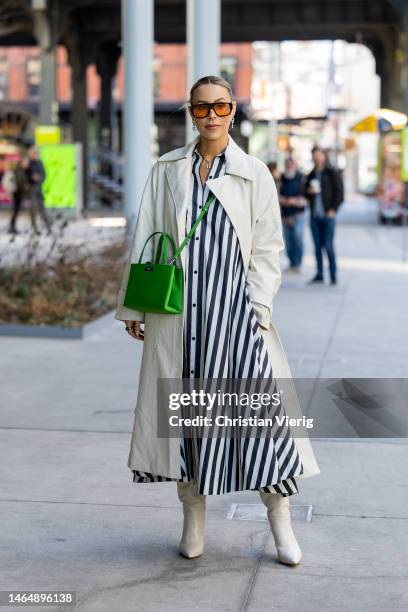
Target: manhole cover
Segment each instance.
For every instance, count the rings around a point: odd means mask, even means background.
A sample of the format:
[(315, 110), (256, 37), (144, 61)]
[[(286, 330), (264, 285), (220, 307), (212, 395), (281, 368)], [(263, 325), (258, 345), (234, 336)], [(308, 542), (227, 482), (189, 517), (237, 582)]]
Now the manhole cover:
[[(261, 504), (240, 504), (234, 503), (231, 504), (226, 517), (229, 520), (236, 520), (267, 521), (267, 510), (265, 505)], [(304, 522), (311, 522), (312, 518), (312, 513), (313, 505), (291, 505), (290, 508), (291, 519)]]

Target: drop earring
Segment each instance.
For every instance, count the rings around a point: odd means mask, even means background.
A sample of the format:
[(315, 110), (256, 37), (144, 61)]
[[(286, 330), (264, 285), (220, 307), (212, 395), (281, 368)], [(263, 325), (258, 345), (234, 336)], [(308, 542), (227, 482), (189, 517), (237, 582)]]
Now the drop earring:
[(230, 123), (229, 129), (233, 129), (232, 128), (234, 125), (234, 117), (233, 117)]
[(193, 132), (194, 131), (197, 129), (196, 126), (195, 122), (193, 120), (192, 125)]

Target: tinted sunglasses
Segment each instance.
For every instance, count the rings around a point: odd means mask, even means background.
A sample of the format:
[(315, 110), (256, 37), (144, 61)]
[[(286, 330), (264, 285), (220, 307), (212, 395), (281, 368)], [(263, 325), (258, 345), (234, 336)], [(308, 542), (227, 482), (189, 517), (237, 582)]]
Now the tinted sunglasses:
[(204, 118), (208, 116), (212, 108), (217, 116), (224, 117), (222, 116), (227, 116), (231, 113), (233, 108), (233, 104), (229, 102), (217, 102), (213, 103), (202, 103), (191, 105), (191, 110), (194, 117), (199, 118)]

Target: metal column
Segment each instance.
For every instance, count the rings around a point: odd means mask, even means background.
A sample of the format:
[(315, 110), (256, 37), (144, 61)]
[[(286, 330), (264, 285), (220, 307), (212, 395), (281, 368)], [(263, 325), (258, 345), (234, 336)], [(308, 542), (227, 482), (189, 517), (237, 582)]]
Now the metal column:
[(152, 164), (152, 129), (154, 118), (153, 79), (153, 56), (154, 32), (153, 28), (154, 18), (154, 0), (137, 1), (133, 0), (122, 0), (122, 25), (125, 83), (125, 93), (123, 113), (124, 119), (122, 123), (123, 127), (125, 175), (124, 202), (124, 213), (127, 219), (128, 237), (133, 233), (143, 189)]
[(45, 125), (58, 124), (58, 105), (56, 93), (56, 55), (57, 39), (56, 26), (58, 6), (58, 0), (32, 0), (31, 5), (33, 12), (34, 31), (41, 53), (41, 76), (39, 106), (38, 120), (39, 124)]
[[(220, 66), (219, 57), (219, 53), (221, 37), (221, 0), (187, 0), (187, 86), (188, 91), (196, 80), (201, 77), (207, 75), (219, 75)], [(192, 124), (187, 110), (186, 112), (186, 142), (190, 142), (193, 137)]]

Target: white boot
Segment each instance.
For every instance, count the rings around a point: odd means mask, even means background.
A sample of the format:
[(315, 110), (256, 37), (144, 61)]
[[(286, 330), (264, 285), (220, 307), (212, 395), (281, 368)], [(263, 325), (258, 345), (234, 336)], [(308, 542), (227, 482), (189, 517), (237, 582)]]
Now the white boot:
[(267, 515), (278, 553), (278, 558), (281, 563), (291, 565), (295, 565), (299, 563), (302, 557), (302, 553), (295, 536), (291, 524), (291, 520), (289, 506), (289, 496), (283, 496), (279, 493), (269, 493), (259, 490), (260, 497), (268, 510)]
[(194, 558), (202, 555), (204, 548), (204, 535), (206, 502), (206, 496), (198, 494), (197, 484), (193, 481), (183, 482), (177, 482), (177, 490), (178, 496), (183, 505), (183, 514), (184, 516), (182, 536), (179, 548), (180, 554), (187, 558)]

